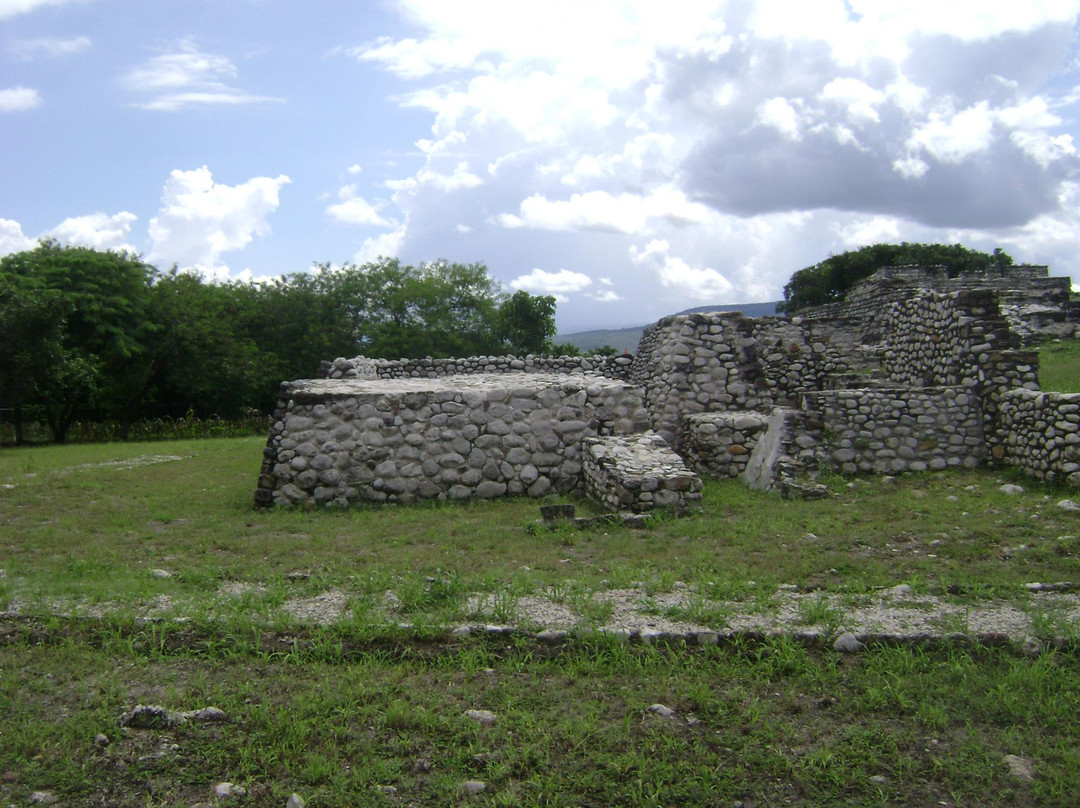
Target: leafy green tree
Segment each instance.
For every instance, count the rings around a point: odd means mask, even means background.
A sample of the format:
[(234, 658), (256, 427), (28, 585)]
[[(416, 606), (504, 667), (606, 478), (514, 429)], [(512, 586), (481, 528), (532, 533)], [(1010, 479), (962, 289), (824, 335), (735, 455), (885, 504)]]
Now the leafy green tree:
[(147, 392), (148, 364), (145, 360), (146, 348), (156, 329), (146, 314), (148, 293), (155, 270), (127, 252), (99, 251), (82, 247), (62, 246), (54, 241), (42, 241), (36, 249), (0, 257), (0, 276), (16, 276), (25, 287), (51, 291), (66, 310), (59, 356), (38, 389), (55, 440), (62, 441), (78, 409), (94, 400), (124, 418), (130, 417)]
[(347, 265), (338, 270), (324, 271), (320, 277), (335, 286), (332, 295), (350, 316), (357, 353), (379, 358), (424, 357), (443, 357), (487, 353), (498, 347), (495, 323), (498, 300), (497, 286), (483, 264), (458, 264), (440, 260), (415, 267), (401, 264), (397, 259), (381, 259), (362, 266)]
[(555, 315), (556, 307), (556, 299), (552, 296), (534, 296), (524, 291), (518, 291), (503, 301), (498, 311), (499, 336), (508, 344), (511, 353), (518, 355), (537, 354), (548, 352), (552, 347), (551, 340), (556, 333)]
[(0, 404), (11, 408), (16, 442), (23, 443), (23, 414), (25, 406), (35, 401), (39, 390), (44, 386), (49, 370), (61, 362), (63, 351), (63, 332), (68, 309), (56, 291), (46, 289), (35, 280), (11, 274), (0, 274)]
[(568, 341), (563, 343), (556, 343), (551, 345), (550, 350), (551, 355), (556, 356), (577, 357), (582, 356), (582, 350), (576, 345)]
[(206, 282), (199, 276), (181, 272), (174, 268), (156, 279), (150, 294), (149, 315), (159, 328), (151, 349), (153, 393), (158, 408), (176, 414), (192, 411), (203, 418), (213, 414), (231, 418), (258, 404), (271, 405), (265, 401), (263, 359), (256, 344), (241, 334), (236, 322), (240, 308), (236, 285)]
[(808, 307), (844, 300), (847, 292), (855, 283), (868, 277), (882, 267), (912, 265), (945, 267), (950, 277), (995, 266), (1005, 267), (1014, 265), (1013, 258), (999, 248), (990, 254), (968, 249), (960, 245), (905, 243), (899, 244), (875, 244), (829, 257), (818, 263), (795, 272), (784, 288), (784, 301), (776, 307), (782, 313), (792, 314)]

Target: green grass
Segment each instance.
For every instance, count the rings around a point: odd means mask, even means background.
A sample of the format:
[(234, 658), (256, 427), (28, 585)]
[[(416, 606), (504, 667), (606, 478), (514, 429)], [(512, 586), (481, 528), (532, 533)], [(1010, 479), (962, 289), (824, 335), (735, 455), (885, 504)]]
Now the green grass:
[(708, 602), (765, 599), (780, 585), (849, 595), (907, 582), (924, 594), (955, 594), (973, 601), (1019, 593), (1028, 581), (1080, 581), (1080, 530), (1075, 515), (1054, 507), (1067, 494), (1023, 479), (1027, 494), (1010, 498), (997, 490), (1006, 478), (989, 471), (904, 476), (892, 485), (878, 479), (834, 480), (836, 496), (818, 502), (784, 502), (731, 481), (706, 482), (703, 513), (683, 519), (660, 519), (644, 530), (610, 526), (592, 529), (534, 530), (539, 503), (525, 499), (395, 508), (363, 507), (340, 513), (252, 509), (262, 439), (249, 438), (158, 443), (83, 445), (0, 450), (0, 518), (8, 537), (0, 546), (6, 575), (0, 597), (18, 601), (24, 613), (56, 611), (59, 602), (84, 611), (138, 609), (163, 596), (197, 614), (220, 609), (224, 598), (234, 613), (276, 611), (287, 600), (339, 593), (353, 609), (374, 614), (390, 603), (391, 621), (466, 619), (471, 593), (503, 594), (499, 610), (505, 617), (515, 597), (561, 591), (580, 601), (606, 589), (639, 588), (651, 597), (682, 584)]
[(1041, 389), (1048, 391), (1074, 393), (1080, 392), (1080, 340), (1072, 339), (1045, 343), (1039, 347), (1039, 377)]
[[(1080, 675), (1072, 657), (1048, 655), (1033, 661), (999, 649), (935, 650), (877, 647), (853, 658), (811, 651), (786, 638), (697, 649), (633, 645), (602, 639), (554, 651), (523, 642), (472, 641), (455, 645), (351, 645), (323, 629), (291, 643), (279, 636), (242, 635), (208, 648), (196, 629), (164, 639), (145, 628), (126, 632), (83, 624), (7, 638), (0, 684), (4, 738), (0, 764), (10, 774), (0, 786), (0, 799), (22, 802), (34, 790), (51, 790), (73, 805), (185, 805), (207, 799), (214, 782), (242, 783), (252, 797), (242, 804), (282, 805), (292, 791), (304, 795), (310, 805), (457, 805), (464, 780), (483, 779), (489, 789), (471, 804), (549, 806), (786, 804), (1036, 806), (1070, 805), (1080, 784)], [(120, 729), (117, 718), (139, 702), (187, 712), (212, 704), (227, 713), (227, 724), (190, 722), (169, 730)], [(1011, 778), (1002, 759), (1012, 753), (1033, 760), (1038, 775), (1031, 783)], [(463, 717), (466, 709), (491, 709), (497, 720), (486, 727)], [(649, 710), (657, 702), (675, 711), (667, 718)], [(90, 744), (97, 732), (109, 737), (107, 747)]]
[[(463, 780), (484, 779), (489, 789), (466, 801), (475, 805), (940, 805), (1071, 805), (1080, 789), (1080, 672), (1074, 651), (1052, 651), (1031, 660), (1010, 647), (873, 648), (852, 657), (782, 638), (697, 647), (637, 644), (598, 635), (553, 649), (518, 634), (448, 639), (441, 627), (455, 621), (509, 623), (520, 600), (542, 596), (577, 612), (584, 626), (605, 626), (614, 608), (596, 594), (633, 587), (658, 615), (723, 626), (735, 608), (768, 613), (781, 583), (802, 594), (797, 624), (830, 635), (843, 630), (852, 608), (879, 588), (908, 582), (916, 595), (936, 595), (968, 609), (1003, 599), (1026, 604), (1025, 582), (1080, 580), (1080, 521), (1054, 504), (1069, 493), (1023, 480), (1027, 493), (1011, 498), (997, 491), (1006, 478), (987, 470), (834, 482), (837, 495), (821, 502), (785, 502), (732, 481), (707, 482), (700, 516), (657, 520), (648, 529), (534, 530), (539, 503), (525, 500), (310, 512), (252, 509), (261, 438), (0, 449), (0, 606), (20, 610), (0, 623), (0, 802), (22, 805), (35, 790), (53, 791), (69, 805), (186, 805), (209, 800), (212, 784), (226, 779), (249, 788), (241, 804), (280, 805), (295, 790), (312, 805), (460, 805)], [(118, 716), (141, 702), (185, 712), (212, 704), (226, 711), (230, 722), (159, 730), (121, 730)], [(1077, 636), (1080, 629), (1065, 612), (1042, 606), (1031, 614), (1037, 637)], [(333, 603), (341, 619), (322, 627), (285, 608)], [(1002, 759), (1011, 753), (1031, 759), (1037, 775), (1030, 783), (1011, 776)], [(484, 727), (461, 717), (471, 708), (495, 711), (497, 722)], [(687, 591), (683, 606), (661, 607), (659, 598)], [(667, 719), (648, 709), (658, 702), (676, 711)]]

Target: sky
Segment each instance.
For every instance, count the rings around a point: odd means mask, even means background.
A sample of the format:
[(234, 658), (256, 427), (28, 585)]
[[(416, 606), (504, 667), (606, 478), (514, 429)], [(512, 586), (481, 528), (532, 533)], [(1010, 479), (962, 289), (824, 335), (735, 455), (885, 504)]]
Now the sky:
[(878, 242), (945, 242), (988, 251), (996, 247), (1080, 283), (1080, 62), (1076, 38), (1080, 0), (666, 0), (0, 0), (0, 254), (32, 248), (41, 237), (102, 249), (129, 249), (163, 270), (175, 265), (213, 279), (257, 279), (395, 256), (412, 265), (435, 260), (485, 264), (504, 290), (556, 295), (560, 332), (644, 324), (689, 307), (778, 300), (791, 273), (833, 254)]

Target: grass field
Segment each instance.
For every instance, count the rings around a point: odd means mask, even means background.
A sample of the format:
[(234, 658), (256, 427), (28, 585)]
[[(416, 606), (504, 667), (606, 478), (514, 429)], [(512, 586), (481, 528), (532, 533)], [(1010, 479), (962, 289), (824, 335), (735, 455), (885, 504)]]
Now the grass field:
[(1071, 393), (1080, 392), (1080, 339), (1047, 342), (1039, 347), (1040, 371), (1040, 384), (1043, 390)]
[[(228, 780), (248, 790), (230, 804), (282, 806), (294, 791), (311, 805), (932, 805), (1073, 805), (1080, 790), (1080, 671), (1074, 646), (1028, 658), (1014, 646), (876, 646), (852, 656), (778, 637), (747, 636), (712, 647), (633, 643), (601, 634), (551, 648), (524, 634), (447, 638), (440, 625), (510, 616), (517, 601), (540, 595), (574, 606), (584, 623), (601, 625), (612, 616), (595, 601), (603, 593), (632, 585), (653, 598), (680, 589), (700, 594), (699, 604), (738, 601), (767, 611), (780, 587), (850, 602), (901, 582), (967, 610), (1002, 601), (1027, 606), (1029, 581), (1080, 581), (1080, 517), (1055, 505), (1069, 493), (1022, 480), (1027, 492), (1010, 498), (997, 489), (1012, 478), (990, 471), (904, 476), (895, 481), (831, 479), (833, 499), (790, 503), (728, 481), (707, 483), (702, 515), (654, 521), (648, 529), (539, 530), (537, 502), (520, 500), (328, 512), (254, 511), (251, 506), (262, 439), (160, 442), (0, 450), (0, 610), (0, 801), (17, 805), (46, 790), (70, 805), (188, 805), (210, 801), (213, 784)], [(140, 703), (179, 712), (218, 706), (227, 720), (150, 729), (119, 727), (118, 718)], [(321, 626), (284, 607), (293, 602), (319, 603), (331, 593), (347, 607), (340, 620)], [(1032, 614), (1034, 628), (1076, 639), (1080, 628), (1052, 613)], [(1021, 755), (1035, 767), (1030, 781), (1010, 773), (1004, 756)], [(484, 725), (464, 716), (469, 709), (491, 710), (496, 720)], [(485, 781), (483, 793), (464, 795), (467, 780)], [(723, 612), (695, 615), (723, 627)], [(475, 594), (486, 595), (488, 606), (478, 614)], [(806, 621), (828, 621), (808, 607)]]

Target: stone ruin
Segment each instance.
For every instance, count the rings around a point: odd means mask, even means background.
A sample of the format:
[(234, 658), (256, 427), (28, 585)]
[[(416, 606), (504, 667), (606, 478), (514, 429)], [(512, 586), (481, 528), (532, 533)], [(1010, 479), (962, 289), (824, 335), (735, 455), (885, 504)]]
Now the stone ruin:
[[(419, 500), (582, 493), (615, 510), (641, 512), (660, 507), (683, 511), (700, 503), (701, 476), (740, 476), (753, 486), (791, 496), (816, 496), (825, 490), (815, 478), (824, 470), (842, 473), (895, 473), (994, 463), (1018, 466), (1033, 476), (1080, 486), (1080, 395), (1039, 392), (1037, 354), (1023, 347), (1022, 333), (1066, 334), (1078, 311), (1055, 296), (1059, 310), (1018, 326), (1016, 317), (1057, 294), (1043, 267), (1012, 267), (1014, 288), (998, 290), (1007, 273), (990, 273), (985, 286), (951, 279), (941, 269), (889, 268), (853, 289), (846, 304), (834, 304), (797, 317), (746, 318), (735, 311), (665, 317), (645, 331), (634, 357), (478, 357), (451, 359), (375, 360), (361, 357), (323, 362), (320, 379), (283, 382), (255, 497), (257, 505), (346, 506), (360, 501), (406, 503)], [(909, 286), (919, 278), (931, 278), (941, 289)]]

